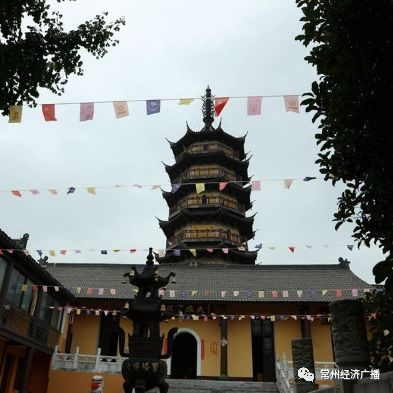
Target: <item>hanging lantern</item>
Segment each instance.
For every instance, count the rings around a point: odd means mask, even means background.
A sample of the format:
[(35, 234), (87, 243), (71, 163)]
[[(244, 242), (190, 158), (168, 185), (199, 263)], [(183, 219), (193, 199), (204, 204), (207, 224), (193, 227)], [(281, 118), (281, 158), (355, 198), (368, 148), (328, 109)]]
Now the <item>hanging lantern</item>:
[(166, 311), (166, 308), (164, 304), (162, 304), (160, 310), (160, 311), (164, 311), (162, 312)]
[(124, 306), (124, 309), (129, 309), (129, 304), (127, 301)]

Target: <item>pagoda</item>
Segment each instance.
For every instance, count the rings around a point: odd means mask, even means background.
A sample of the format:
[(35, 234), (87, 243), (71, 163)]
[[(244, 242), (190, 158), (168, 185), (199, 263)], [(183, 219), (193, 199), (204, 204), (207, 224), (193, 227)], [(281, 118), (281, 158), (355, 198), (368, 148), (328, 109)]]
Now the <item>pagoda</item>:
[(221, 127), (221, 121), (217, 128), (213, 128), (214, 116), (214, 99), (208, 86), (204, 95), (202, 108), (204, 127), (198, 132), (192, 131), (187, 124), (187, 133), (176, 142), (169, 142), (175, 158), (174, 165), (164, 165), (172, 186), (171, 192), (162, 191), (169, 208), (169, 220), (159, 220), (159, 224), (167, 238), (165, 255), (156, 258), (159, 263), (178, 263), (194, 265), (205, 264), (254, 264), (257, 256), (257, 252), (248, 250), (248, 240), (254, 237), (253, 224), (254, 216), (247, 217), (246, 213), (252, 206), (250, 199), (251, 188), (248, 173), (249, 160), (244, 150), (245, 136), (237, 138), (225, 132)]

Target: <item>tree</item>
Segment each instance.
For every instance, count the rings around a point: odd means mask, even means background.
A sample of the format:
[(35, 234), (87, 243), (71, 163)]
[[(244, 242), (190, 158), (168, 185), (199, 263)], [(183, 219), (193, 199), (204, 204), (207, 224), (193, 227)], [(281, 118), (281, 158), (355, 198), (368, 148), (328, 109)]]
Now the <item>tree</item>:
[[(82, 24), (77, 29), (66, 32), (63, 27), (62, 16), (59, 12), (51, 11), (50, 6), (46, 0), (1, 0), (0, 6), (0, 109), (4, 116), (8, 114), (10, 105), (25, 104), (35, 107), (39, 88), (46, 88), (60, 96), (64, 91), (64, 87), (70, 74), (83, 75), (83, 64), (80, 54), (82, 47), (99, 59), (107, 53), (109, 46), (114, 46), (119, 42), (112, 37), (125, 23), (123, 17), (107, 24), (105, 19), (107, 13), (95, 16), (95, 18)], [(61, 2), (66, 0), (56, 0)]]
[(318, 123), (317, 144), (321, 145), (317, 162), (327, 181), (335, 182), (342, 181), (346, 187), (338, 200), (338, 209), (334, 216), (337, 230), (344, 222), (355, 222), (353, 236), (358, 244), (369, 246), (372, 241), (382, 249), (385, 259), (376, 264), (373, 270), (377, 284), (385, 281), (385, 289), (393, 293), (393, 115), (391, 104), (393, 95), (393, 69), (390, 59), (393, 48), (392, 26), (393, 22), (393, 2), (389, 0), (295, 0), (303, 13), (303, 33), (295, 38), (307, 46), (311, 45), (310, 54), (304, 59), (316, 68), (319, 78), (312, 83), (311, 92), (304, 94), (305, 98), (302, 102), (308, 112), (314, 112), (313, 121)]
[(367, 293), (364, 303), (364, 309), (366, 314), (375, 316), (370, 321), (372, 337), (369, 341), (369, 347), (372, 366), (379, 369), (382, 372), (393, 371), (393, 295), (382, 290), (375, 290), (371, 293)]

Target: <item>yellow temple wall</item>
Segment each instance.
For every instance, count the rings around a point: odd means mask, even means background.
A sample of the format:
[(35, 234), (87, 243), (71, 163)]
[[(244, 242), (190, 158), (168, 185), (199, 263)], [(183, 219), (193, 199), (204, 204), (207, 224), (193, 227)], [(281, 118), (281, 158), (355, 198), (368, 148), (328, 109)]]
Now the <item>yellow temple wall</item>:
[(232, 320), (228, 321), (228, 332), (227, 336), (228, 346), (228, 376), (231, 378), (253, 378), (252, 353), (251, 330), (250, 319), (244, 319), (240, 321)]
[(100, 317), (93, 315), (85, 315), (81, 314), (75, 316), (72, 329), (73, 333), (71, 352), (75, 352), (77, 347), (79, 347), (79, 351), (81, 354), (85, 354), (89, 355), (96, 354), (98, 345), (99, 335)]

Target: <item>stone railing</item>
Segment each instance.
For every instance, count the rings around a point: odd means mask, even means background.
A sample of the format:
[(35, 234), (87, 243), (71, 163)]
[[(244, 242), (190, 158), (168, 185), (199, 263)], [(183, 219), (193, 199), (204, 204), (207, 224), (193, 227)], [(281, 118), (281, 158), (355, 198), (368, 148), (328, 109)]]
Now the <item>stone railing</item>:
[(246, 237), (230, 231), (222, 229), (203, 229), (199, 230), (185, 230), (181, 231), (174, 236), (167, 240), (173, 243), (178, 243), (182, 241), (186, 241), (187, 242), (192, 241), (211, 240), (209, 241), (225, 240), (238, 245), (245, 243), (248, 239)]
[(51, 368), (54, 369), (74, 371), (104, 372), (115, 373), (121, 373), (122, 364), (125, 359), (120, 356), (109, 356), (101, 355), (101, 350), (99, 347), (96, 355), (83, 355), (79, 353), (79, 347), (77, 347), (75, 353), (58, 353), (58, 346), (56, 346), (52, 357)]
[(229, 171), (221, 167), (203, 167), (201, 168), (191, 168), (186, 171), (180, 176), (175, 179), (172, 183), (181, 183), (184, 181), (196, 179), (205, 179), (220, 178), (226, 181), (236, 182), (236, 181), (240, 182), (243, 180), (241, 176), (237, 176), (234, 172)]
[(221, 143), (201, 143), (199, 144), (194, 144), (189, 147), (181, 153), (176, 157), (176, 161), (178, 161), (186, 154), (204, 154), (214, 152), (222, 151), (228, 156), (239, 160), (239, 153)]
[(207, 196), (191, 196), (184, 199), (170, 208), (170, 216), (176, 213), (184, 208), (190, 208), (206, 206), (209, 207), (225, 207), (236, 210), (242, 213), (246, 212), (245, 211), (245, 205), (238, 202), (229, 198), (224, 197), (220, 195), (211, 195)]
[[(292, 384), (293, 386), (294, 380), (293, 361), (288, 361), (286, 353), (283, 353), (281, 360), (277, 356), (276, 363), (276, 371), (277, 385), (279, 389), (280, 393), (292, 393), (293, 391)], [(331, 370), (335, 368), (335, 363), (327, 361), (325, 362), (314, 362), (315, 370), (315, 380), (321, 381), (321, 369), (327, 369)], [(320, 388), (328, 387), (328, 385), (320, 385)]]

